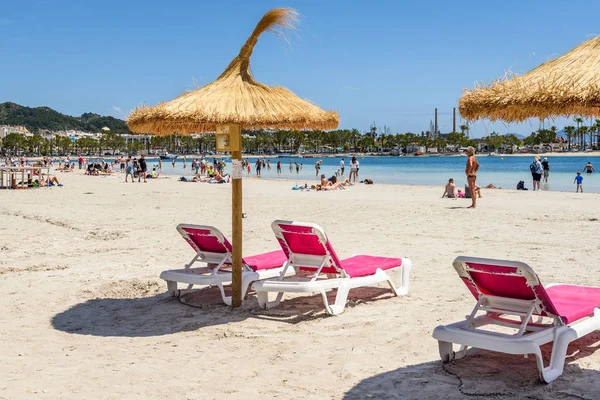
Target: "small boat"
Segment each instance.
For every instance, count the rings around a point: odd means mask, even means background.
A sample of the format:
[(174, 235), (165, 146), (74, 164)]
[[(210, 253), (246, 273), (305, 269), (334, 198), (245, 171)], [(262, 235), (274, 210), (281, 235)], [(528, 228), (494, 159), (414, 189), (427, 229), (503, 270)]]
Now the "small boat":
[(419, 151), (418, 151), (414, 153), (415, 156), (419, 156), (423, 155), (423, 153)]
[(302, 156), (302, 158), (314, 158), (314, 156), (312, 155), (306, 155)]
[(168, 160), (175, 159), (179, 156), (176, 155), (165, 153), (161, 154), (159, 156), (161, 160)]

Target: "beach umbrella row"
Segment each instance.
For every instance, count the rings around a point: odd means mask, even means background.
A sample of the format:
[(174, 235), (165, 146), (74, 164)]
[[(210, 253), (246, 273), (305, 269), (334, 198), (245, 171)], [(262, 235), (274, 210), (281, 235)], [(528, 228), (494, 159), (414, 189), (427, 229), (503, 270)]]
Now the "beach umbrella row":
[[(263, 32), (272, 31), (280, 34), (283, 30), (293, 28), (298, 19), (296, 10), (288, 8), (276, 8), (265, 14), (241, 49), (239, 53), (216, 80), (198, 89), (185, 93), (170, 101), (150, 107), (144, 105), (133, 110), (126, 122), (133, 133), (151, 133), (162, 135), (175, 133), (182, 134), (215, 132), (224, 134), (227, 138), (222, 145), (232, 149), (232, 228), (233, 246), (232, 307), (241, 305), (242, 245), (241, 129), (277, 128), (294, 129), (336, 129), (339, 123), (339, 114), (334, 111), (324, 111), (316, 105), (300, 98), (284, 87), (271, 87), (258, 82), (253, 77), (250, 71), (250, 57), (259, 37)], [(216, 139), (219, 147), (219, 133)]]

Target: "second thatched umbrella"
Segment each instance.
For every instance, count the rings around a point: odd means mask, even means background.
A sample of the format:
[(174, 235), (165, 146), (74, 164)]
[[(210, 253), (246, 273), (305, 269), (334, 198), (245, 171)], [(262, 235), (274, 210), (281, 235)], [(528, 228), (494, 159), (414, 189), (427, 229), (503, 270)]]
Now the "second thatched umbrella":
[(562, 56), (544, 63), (522, 76), (515, 76), (510, 79), (496, 81), (490, 86), (479, 85), (472, 90), (465, 90), (459, 101), (459, 109), (462, 117), (472, 121), (481, 118), (511, 122), (520, 122), (530, 118), (544, 119), (559, 116), (585, 116), (596, 117), (600, 115), (600, 37), (596, 37), (583, 43)]
[(325, 111), (310, 102), (301, 99), (290, 91), (282, 87), (270, 87), (255, 81), (250, 72), (250, 56), (259, 36), (268, 29), (279, 33), (278, 29), (292, 28), (297, 19), (296, 10), (279, 8), (267, 12), (259, 22), (252, 34), (241, 49), (239, 54), (215, 81), (199, 89), (185, 93), (171, 101), (152, 107), (143, 106), (135, 109), (128, 118), (127, 124), (133, 132), (163, 134), (177, 133), (184, 134), (221, 131), (227, 138), (222, 145), (231, 146), (232, 156), (232, 213), (233, 249), (232, 306), (239, 306), (241, 302), (242, 238), (241, 133), (241, 129), (269, 128), (318, 129), (335, 129), (339, 123), (339, 115), (333, 111)]

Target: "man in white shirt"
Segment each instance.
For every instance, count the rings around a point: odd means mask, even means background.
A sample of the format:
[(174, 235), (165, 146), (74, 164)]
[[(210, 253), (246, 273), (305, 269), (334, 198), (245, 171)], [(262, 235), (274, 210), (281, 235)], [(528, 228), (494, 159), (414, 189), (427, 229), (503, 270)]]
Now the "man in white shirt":
[(345, 165), (344, 158), (342, 158), (340, 162), (340, 168), (341, 174), (343, 177), (344, 173)]

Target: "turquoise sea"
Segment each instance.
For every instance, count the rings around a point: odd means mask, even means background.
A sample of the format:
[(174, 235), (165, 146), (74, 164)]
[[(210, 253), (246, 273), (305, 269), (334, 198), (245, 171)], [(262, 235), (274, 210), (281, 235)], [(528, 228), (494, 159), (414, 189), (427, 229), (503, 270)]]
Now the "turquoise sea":
[[(467, 183), (464, 172), (466, 157), (462, 156), (419, 157), (410, 155), (409, 157), (368, 157), (360, 158), (359, 181), (369, 177), (376, 183), (430, 185), (442, 187), (450, 178), (454, 178), (456, 184), (460, 187)], [(477, 182), (482, 187), (492, 184), (498, 187), (515, 189), (518, 182), (522, 180), (528, 189), (532, 190), (532, 179), (529, 168), (534, 156), (490, 156), (482, 155), (478, 157), (480, 165)], [(600, 157), (570, 156), (551, 156), (546, 156), (551, 165), (549, 184), (542, 184), (542, 189), (558, 191), (575, 191), (574, 179), (577, 171), (582, 171), (588, 161), (599, 168), (598, 173), (589, 174), (583, 173), (584, 178), (583, 185), (585, 191), (600, 192)], [(330, 176), (339, 168), (341, 157), (311, 158), (285, 158), (265, 157), (271, 160), (271, 169), (262, 169), (262, 178), (292, 180), (300, 185), (306, 183), (311, 184), (317, 181), (315, 166), (316, 160), (323, 160), (320, 173)], [(183, 159), (179, 156), (174, 168), (169, 160), (163, 162), (162, 174), (191, 176), (191, 158), (188, 158), (187, 169), (183, 169)], [(254, 167), (257, 157), (249, 157), (252, 168), (251, 175), (244, 171), (245, 176), (255, 176)], [(297, 174), (294, 165), (291, 173), (289, 167), (289, 162), (302, 164), (303, 168)], [(150, 169), (159, 163), (157, 158), (149, 158), (148, 163)], [(276, 169), (277, 160), (282, 162), (282, 173), (278, 175)], [(345, 157), (346, 169), (345, 176), (348, 176), (350, 158)], [(227, 164), (226, 173), (230, 172), (230, 158), (225, 158)], [(214, 157), (206, 157), (211, 162)]]

